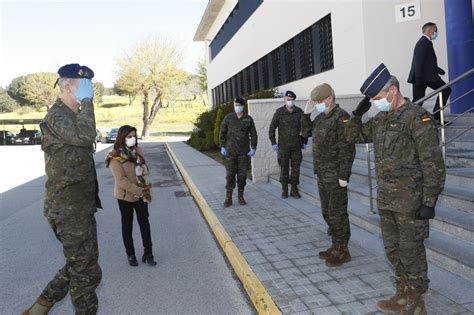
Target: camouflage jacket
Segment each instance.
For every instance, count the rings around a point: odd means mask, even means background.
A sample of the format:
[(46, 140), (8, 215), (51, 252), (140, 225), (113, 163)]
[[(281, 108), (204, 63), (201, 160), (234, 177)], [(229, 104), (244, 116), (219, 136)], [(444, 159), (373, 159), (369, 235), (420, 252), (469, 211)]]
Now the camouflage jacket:
[(269, 129), (269, 137), (272, 144), (273, 145), (277, 143), (274, 130), (278, 128), (278, 143), (281, 150), (290, 149), (301, 149), (301, 145), (304, 143), (307, 143), (307, 139), (301, 137), (301, 119), (303, 115), (303, 111), (298, 107), (294, 107), (292, 113), (287, 109), (286, 104), (276, 110), (272, 119)]
[(40, 126), (42, 131), (42, 149), (45, 153), (45, 165), (47, 178), (46, 187), (47, 190), (55, 190), (81, 183), (86, 187), (92, 187), (93, 192), (96, 182), (95, 163), (93, 157), (93, 145), (96, 135), (96, 128), (94, 110), (92, 102), (86, 102), (82, 104), (82, 110), (77, 114), (75, 113), (59, 99), (58, 99), (48, 112)]
[(320, 113), (311, 123), (310, 114), (304, 114), (302, 120), (302, 131), (303, 137), (313, 137), (313, 142), (312, 146), (313, 156), (314, 173), (318, 175), (318, 179), (324, 181), (337, 181), (338, 179), (349, 180), (351, 173), (352, 166), (355, 155), (355, 145), (346, 141), (344, 133), (344, 121), (349, 120), (349, 114), (336, 105), (336, 107), (328, 113)]
[(250, 145), (252, 149), (256, 149), (257, 145), (257, 134), (254, 122), (251, 116), (246, 113), (239, 119), (236, 113), (232, 112), (225, 116), (221, 124), (219, 139), (220, 147), (226, 147), (228, 155), (232, 156), (245, 155), (250, 151)]
[(395, 111), (385, 112), (380, 112), (375, 116), (365, 123), (361, 123), (361, 117), (355, 116), (351, 118), (349, 122), (345, 124), (345, 130), (348, 141), (359, 143), (374, 143), (375, 160), (378, 190), (378, 208), (397, 212), (410, 213), (415, 213), (421, 204), (431, 207), (435, 206), (438, 196), (444, 187), (445, 175), (445, 166), (441, 150), (439, 146), (438, 133), (435, 123), (430, 113), (420, 106), (413, 104), (407, 98), (405, 103)]

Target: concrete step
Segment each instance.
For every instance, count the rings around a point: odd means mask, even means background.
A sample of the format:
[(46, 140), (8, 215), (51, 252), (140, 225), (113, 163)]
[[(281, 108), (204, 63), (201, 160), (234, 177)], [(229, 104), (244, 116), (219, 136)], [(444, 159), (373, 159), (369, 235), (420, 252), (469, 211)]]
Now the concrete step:
[[(462, 125), (463, 126), (470, 126), (474, 125), (474, 113), (468, 113), (456, 119), (453, 123), (454, 126)], [(445, 120), (449, 121), (453, 121), (456, 116), (460, 114), (448, 114), (446, 115), (445, 116)]]
[[(465, 241), (474, 242), (474, 216), (470, 213), (447, 206), (439, 201), (436, 207), (436, 214), (433, 225), (438, 230), (455, 236)], [(370, 208), (370, 201), (368, 188), (367, 184), (356, 181), (353, 176), (358, 176), (353, 173), (349, 184), (348, 197)], [(302, 167), (301, 172), (300, 181), (310, 185), (317, 185), (316, 177), (309, 173), (307, 168)], [(373, 205), (374, 209), (377, 209), (376, 190), (375, 188), (373, 191)], [(368, 181), (367, 176), (361, 176), (363, 180)], [(373, 183), (375, 184), (375, 179), (373, 179)]]
[(452, 149), (460, 149), (474, 151), (474, 136), (472, 139), (464, 140), (459, 140), (457, 139), (447, 144), (447, 148), (448, 152)]
[[(474, 213), (474, 190), (469, 188), (474, 186), (474, 169), (468, 168), (464, 174), (462, 169), (457, 168), (452, 171), (449, 168), (447, 171), (447, 178), (445, 188), (441, 194), (438, 201), (438, 205), (461, 210), (470, 213)], [(353, 197), (359, 200), (359, 201), (368, 205), (370, 204), (368, 188), (368, 171), (366, 166), (360, 166), (354, 163), (349, 185), (349, 195), (353, 192), (358, 193)], [(313, 172), (312, 164), (311, 164), (306, 160), (302, 163), (300, 171), (301, 175), (315, 180), (315, 176)], [(376, 186), (375, 170), (372, 174), (372, 184), (374, 188)], [(373, 198), (376, 199), (376, 188), (373, 191)]]
[(447, 150), (446, 157), (446, 164), (448, 168), (460, 168), (467, 167), (469, 168), (474, 167), (474, 151), (470, 150), (456, 149), (449, 149), (451, 150)]
[[(474, 279), (474, 244), (438, 230), (434, 223), (430, 232), (430, 239), (426, 241), (427, 253), (428, 260), (446, 270), (470, 280)], [(380, 220), (378, 215), (370, 214), (369, 207), (365, 204), (354, 198), (354, 194), (349, 194), (349, 210), (351, 223), (356, 225), (370, 232), (380, 236)], [(303, 197), (313, 202), (319, 202), (319, 195), (315, 179), (310, 180), (307, 176), (300, 181), (300, 191)], [(270, 176), (270, 182), (279, 186), (278, 176)]]
[[(446, 141), (448, 141), (453, 138), (459, 135), (460, 136), (455, 139), (458, 140), (472, 140), (474, 137), (474, 129), (471, 129), (467, 131), (465, 130), (470, 128), (468, 127), (470, 126), (458, 126), (456, 125), (452, 126), (450, 125), (445, 128)], [(440, 140), (441, 138), (441, 133), (440, 135)]]

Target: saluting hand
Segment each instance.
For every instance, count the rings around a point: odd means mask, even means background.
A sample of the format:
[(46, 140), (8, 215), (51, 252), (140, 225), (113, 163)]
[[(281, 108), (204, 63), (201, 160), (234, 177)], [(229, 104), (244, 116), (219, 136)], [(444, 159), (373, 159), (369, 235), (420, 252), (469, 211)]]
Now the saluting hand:
[(361, 101), (353, 112), (354, 116), (361, 116), (367, 112), (370, 109), (371, 105), (370, 98), (369, 96), (365, 96)]
[(311, 114), (313, 112), (315, 105), (315, 104), (311, 99), (309, 100), (308, 100), (305, 106), (304, 113), (305, 114)]
[(94, 95), (93, 86), (93, 85), (90, 79), (82, 79), (81, 78), (79, 87), (76, 90), (74, 95), (75, 95), (76, 100), (80, 103), (82, 103), (86, 98), (92, 99)]

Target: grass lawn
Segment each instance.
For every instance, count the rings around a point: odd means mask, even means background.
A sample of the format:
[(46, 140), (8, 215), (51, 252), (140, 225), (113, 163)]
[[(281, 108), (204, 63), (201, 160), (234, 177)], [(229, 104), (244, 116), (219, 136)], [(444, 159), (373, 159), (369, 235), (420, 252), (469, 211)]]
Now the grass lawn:
[[(149, 135), (148, 139), (153, 139), (171, 135), (189, 135), (194, 127), (193, 122), (200, 113), (207, 110), (207, 104), (205, 107), (199, 99), (189, 102), (177, 102), (172, 106), (161, 108), (149, 129)], [(143, 125), (142, 118), (143, 110), (141, 99), (137, 97), (132, 105), (128, 105), (128, 97), (113, 95), (115, 96), (103, 96), (103, 103), (95, 105), (95, 113), (97, 128), (104, 133), (114, 127), (119, 127), (125, 124), (131, 125), (137, 128), (140, 135)], [(22, 109), (12, 113), (0, 113), (0, 119), (13, 119), (42, 118), (46, 115), (46, 111), (41, 111)], [(16, 133), (21, 129), (21, 125), (13, 125), (9, 126), (5, 126), (5, 129)], [(33, 126), (25, 126), (26, 129), (31, 129)]]

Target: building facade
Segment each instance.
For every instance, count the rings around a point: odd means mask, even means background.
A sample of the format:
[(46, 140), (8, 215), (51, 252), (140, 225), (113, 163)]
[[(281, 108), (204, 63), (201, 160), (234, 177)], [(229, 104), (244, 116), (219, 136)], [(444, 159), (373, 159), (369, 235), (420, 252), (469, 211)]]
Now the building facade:
[(282, 92), (288, 89), (293, 90), (298, 96), (307, 97), (314, 86), (324, 82), (331, 84), (338, 95), (349, 95), (360, 94), (359, 89), (364, 80), (381, 61), (400, 79), (402, 93), (408, 97), (412, 97), (412, 87), (407, 82), (414, 46), (422, 34), (421, 29), (426, 22), (437, 23), (439, 36), (433, 43), (440, 67), (447, 70), (447, 54), (445, 24), (444, 0), (311, 0), (210, 0), (193, 40), (205, 42), (208, 59), (209, 106), (221, 105), (239, 95), (247, 95), (263, 89), (277, 88)]

